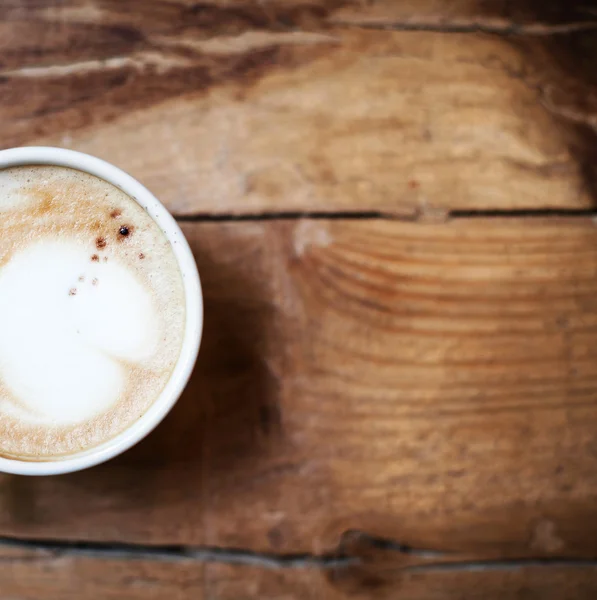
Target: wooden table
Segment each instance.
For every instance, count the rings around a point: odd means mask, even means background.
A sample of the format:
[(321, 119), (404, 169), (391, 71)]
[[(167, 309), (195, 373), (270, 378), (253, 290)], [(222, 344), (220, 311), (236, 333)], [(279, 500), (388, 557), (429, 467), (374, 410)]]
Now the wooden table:
[(146, 183), (179, 219), (196, 255), (205, 290), (206, 328), (199, 362), (187, 391), (171, 415), (149, 438), (115, 461), (82, 473), (52, 478), (0, 477), (0, 598), (49, 599), (337, 600), (345, 598), (432, 599), (597, 598), (597, 227), (594, 213), (597, 185), (597, 13), (592, 2), (473, 0), (1, 0), (0, 5), (0, 146), (37, 144), (70, 147), (109, 159)]

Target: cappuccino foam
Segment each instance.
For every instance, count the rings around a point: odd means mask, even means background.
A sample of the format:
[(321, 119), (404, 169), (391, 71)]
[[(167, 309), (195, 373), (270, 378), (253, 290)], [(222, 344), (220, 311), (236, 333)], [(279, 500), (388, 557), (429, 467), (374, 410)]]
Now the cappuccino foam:
[(169, 241), (155, 222), (138, 203), (116, 187), (96, 177), (72, 169), (49, 166), (30, 166), (0, 169), (0, 456), (25, 460), (49, 460), (87, 450), (113, 438), (136, 422), (160, 395), (177, 363), (184, 335), (185, 305), (182, 277)]

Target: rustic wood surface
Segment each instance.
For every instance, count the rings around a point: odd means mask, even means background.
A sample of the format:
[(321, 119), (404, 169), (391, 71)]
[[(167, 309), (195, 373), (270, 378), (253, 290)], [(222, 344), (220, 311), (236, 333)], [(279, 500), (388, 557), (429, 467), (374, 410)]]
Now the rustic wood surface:
[[(3, 106), (2, 145), (47, 144), (78, 148), (112, 160), (145, 182), (177, 214), (216, 213), (220, 214), (298, 211), (377, 211), (412, 216), (435, 209), (590, 208), (593, 201), (586, 171), (593, 166), (585, 140), (569, 125), (590, 118), (591, 98), (572, 70), (580, 67), (568, 45), (554, 56), (551, 39), (558, 44), (563, 36), (530, 34), (507, 38), (473, 33), (481, 21), (490, 29), (497, 20), (488, 2), (409, 2), (402, 0), (344, 5), (334, 0), (313, 3), (236, 1), (231, 3), (79, 1), (33, 2), (5, 0), (0, 7), (0, 94)], [(431, 26), (433, 14), (437, 31), (408, 31)], [(384, 14), (387, 20), (372, 30), (371, 18), (377, 23)], [(456, 26), (462, 33), (445, 34)]]
[(334, 600), (375, 598), (382, 600), (406, 599), (411, 600), (491, 600), (539, 598), (543, 600), (577, 600), (581, 598), (594, 598), (597, 591), (597, 568), (593, 565), (571, 565), (554, 564), (547, 567), (528, 565), (515, 568), (457, 569), (451, 570), (433, 569), (405, 572), (390, 567), (365, 584), (354, 580), (354, 574), (344, 570), (341, 579), (337, 573), (325, 574), (316, 570), (281, 569), (264, 571), (263, 567), (219, 564), (198, 564), (191, 560), (112, 556), (57, 551), (5, 548), (0, 554), (3, 565), (1, 597), (22, 600), (61, 600), (91, 597), (95, 600), (160, 600), (167, 598), (174, 600), (205, 600), (216, 598), (235, 600)]
[(596, 3), (523, 0), (227, 1), (1, 0), (0, 11), (0, 146), (53, 144), (91, 152), (124, 167), (148, 185), (180, 219), (199, 264), (206, 298), (206, 328), (200, 358), (190, 385), (171, 415), (145, 442), (110, 463), (79, 474), (40, 479), (0, 475), (0, 598), (129, 598), (318, 599), (595, 598), (597, 593), (597, 226), (595, 218), (597, 148)]

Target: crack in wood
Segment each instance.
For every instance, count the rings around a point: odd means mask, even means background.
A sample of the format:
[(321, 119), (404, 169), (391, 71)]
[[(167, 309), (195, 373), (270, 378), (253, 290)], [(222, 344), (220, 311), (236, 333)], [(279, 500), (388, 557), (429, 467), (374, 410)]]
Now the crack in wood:
[(577, 209), (555, 208), (522, 208), (520, 209), (456, 209), (449, 212), (449, 219), (496, 218), (597, 218), (597, 209)]
[[(194, 561), (198, 563), (215, 563), (258, 567), (266, 569), (314, 569), (324, 571), (343, 569), (361, 565), (366, 561), (362, 557), (343, 553), (341, 549), (343, 545), (341, 541), (338, 552), (318, 555), (306, 553), (290, 553), (282, 554), (255, 551), (247, 549), (201, 546), (169, 545), (150, 545), (110, 542), (33, 539), (24, 539), (2, 536), (0, 540), (0, 548), (22, 550), (42, 553), (40, 557), (23, 556), (0, 558), (0, 563), (5, 562), (44, 560), (68, 557), (93, 558), (103, 560), (150, 560), (163, 562), (176, 561)], [(551, 557), (495, 558), (459, 558), (458, 554), (447, 551), (414, 548), (398, 541), (374, 537), (361, 532), (349, 532), (372, 548), (389, 554), (406, 555), (422, 560), (419, 564), (403, 564), (396, 561), (396, 570), (413, 572), (468, 571), (504, 570), (531, 567), (553, 567), (592, 568), (597, 567), (597, 558)], [(387, 557), (383, 560), (387, 565)]]
[[(302, 569), (313, 568), (321, 570), (343, 568), (358, 562), (358, 558), (331, 554), (316, 555), (305, 553), (280, 554), (254, 551), (246, 549), (199, 546), (171, 545), (147, 545), (116, 542), (102, 542), (59, 540), (43, 540), (0, 537), (0, 547), (49, 553), (52, 557), (77, 556), (104, 559), (115, 559), (169, 561), (188, 560), (204, 563), (217, 563), (237, 565), (256, 566), (271, 569), (289, 568)], [(15, 560), (10, 556), (8, 560)]]
[[(273, 212), (247, 213), (239, 214), (199, 213), (187, 215), (175, 215), (176, 220), (183, 223), (208, 222), (251, 222), (274, 221), (322, 220), (393, 220), (407, 222), (413, 222), (427, 221), (426, 212), (420, 211), (408, 213), (385, 211), (340, 211), (336, 212), (318, 211), (277, 211)], [(548, 219), (586, 218), (597, 219), (597, 209), (538, 208), (522, 208), (520, 209), (456, 209), (446, 212), (439, 221), (444, 222), (454, 220), (477, 219), (490, 219), (494, 218), (505, 219)]]
[(307, 219), (316, 220), (366, 220), (388, 218), (386, 219), (405, 218), (414, 218), (402, 215), (379, 211), (340, 211), (336, 212), (322, 211), (277, 211), (273, 212), (245, 213), (241, 214), (219, 213), (199, 213), (187, 215), (174, 215), (178, 222), (226, 222), (265, 221), (290, 221)]
[(402, 570), (410, 572), (436, 572), (467, 571), (471, 572), (478, 571), (499, 571), (533, 567), (546, 567), (551, 568), (562, 567), (585, 568), (597, 568), (597, 559), (560, 558), (559, 557), (549, 558), (507, 559), (451, 562), (447, 563), (431, 563), (404, 567)]
[(357, 579), (367, 574), (372, 575), (376, 573), (384, 578), (396, 576), (400, 573), (464, 572), (510, 570), (538, 567), (555, 568), (597, 568), (597, 558), (592, 557), (544, 556), (500, 556), (498, 552), (490, 549), (471, 553), (423, 548), (418, 548), (393, 539), (378, 538), (360, 530), (349, 530), (342, 535), (338, 548), (339, 552), (348, 556), (357, 556), (361, 559), (354, 569)]
[(469, 34), (486, 34), (508, 36), (540, 36), (561, 35), (593, 30), (597, 29), (597, 22), (584, 22), (555, 24), (533, 23), (525, 24), (512, 22), (503, 25), (489, 24), (478, 21), (452, 22), (435, 23), (422, 21), (385, 22), (381, 21), (360, 21), (356, 19), (344, 19), (330, 18), (329, 24), (338, 27), (350, 27), (366, 29), (412, 32), (423, 32)]

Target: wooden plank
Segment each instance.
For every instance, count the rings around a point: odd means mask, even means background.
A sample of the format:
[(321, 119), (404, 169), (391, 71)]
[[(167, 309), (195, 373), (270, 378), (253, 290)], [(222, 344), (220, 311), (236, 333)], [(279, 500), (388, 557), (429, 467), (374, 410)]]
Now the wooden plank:
[(332, 590), (318, 571), (284, 569), (276, 571), (259, 567), (219, 564), (207, 564), (191, 559), (154, 559), (147, 557), (107, 552), (55, 551), (21, 547), (17, 546), (0, 546), (0, 597), (23, 600), (59, 600), (85, 598), (96, 600), (139, 600), (168, 598), (174, 600), (205, 600), (213, 598), (236, 600), (312, 600), (344, 594)]
[(8, 2), (0, 6), (0, 146), (43, 144), (66, 146), (96, 154), (118, 164), (143, 181), (177, 214), (300, 211), (379, 211), (408, 215), (456, 209), (592, 208), (592, 145), (580, 138), (575, 124), (591, 120), (592, 79), (576, 79), (560, 93), (560, 82), (568, 81), (570, 68), (557, 68), (563, 55), (534, 58), (527, 45), (514, 45), (512, 38), (465, 34), (372, 30), (362, 13), (387, 20), (376, 27), (422, 19), (457, 19), (459, 14), (473, 29), (481, 9), (471, 2), (458, 3), (446, 13), (441, 2), (413, 3), (267, 3), (242, 2), (205, 4), (147, 1), (133, 11), (124, 10), (121, 3), (106, 0), (26, 3)]
[(324, 593), (321, 598), (345, 598), (394, 600), (398, 599), (419, 600), (502, 600), (506, 598), (514, 600), (588, 600), (595, 597), (597, 590), (596, 576), (597, 570), (592, 567), (577, 567), (571, 566), (519, 567), (515, 566), (510, 568), (433, 571), (410, 572), (402, 574), (395, 574), (396, 578), (389, 582), (377, 579), (370, 579), (360, 582), (356, 588), (348, 587), (345, 593), (338, 593), (333, 596)]
[(364, 578), (358, 569), (346, 569), (329, 577), (320, 571), (287, 569), (275, 571), (254, 567), (198, 563), (192, 560), (156, 560), (122, 556), (95, 556), (83, 553), (58, 553), (32, 549), (2, 548), (0, 554), (3, 567), (0, 576), (1, 594), (3, 598), (59, 600), (84, 596), (98, 600), (137, 600), (169, 598), (173, 600), (200, 600), (211, 598), (222, 600), (328, 600), (377, 598), (381, 599), (404, 598), (411, 600), (501, 599), (581, 600), (594, 598), (597, 591), (597, 568), (589, 566), (522, 566), (512, 569), (487, 569), (440, 571), (427, 570), (403, 573), (386, 568), (382, 578)]
[(199, 263), (206, 293), (206, 330), (198, 366), (186, 393), (168, 419), (144, 442), (118, 459), (89, 471), (57, 478), (0, 477), (0, 533), (13, 536), (216, 545), (283, 552), (334, 550), (344, 532), (357, 529), (437, 550), (497, 551), (504, 556), (594, 556), (597, 552), (597, 452), (594, 445), (597, 428), (597, 234), (592, 219), (470, 220), (436, 224), (370, 220), (183, 224)]
[(60, 600), (81, 598), (130, 600), (147, 599), (202, 600), (210, 597), (204, 594), (205, 581), (204, 566), (193, 561), (157, 561), (129, 558), (117, 555), (104, 558), (66, 553), (8, 548), (1, 548), (0, 553), (0, 597), (23, 600)]
[(446, 553), (410, 548), (394, 544), (381, 543), (362, 535), (353, 533), (343, 537), (342, 550), (345, 554), (359, 557), (359, 562), (328, 570), (328, 579), (339, 596), (356, 597), (431, 599), (494, 598), (592, 598), (597, 584), (595, 577), (596, 564), (594, 560), (529, 559), (521, 560), (500, 557), (490, 550), (485, 556), (468, 556), (456, 553)]
[(538, 36), (595, 29), (595, 15), (588, 6), (571, 3), (563, 3), (556, 1), (535, 2), (530, 0), (512, 2), (500, 0), (405, 0), (398, 2), (391, 0), (377, 0), (371, 3), (349, 2), (339, 7), (328, 15), (328, 22), (335, 24), (349, 24), (372, 27), (432, 28), (450, 30), (477, 30), (496, 33), (537, 35)]

